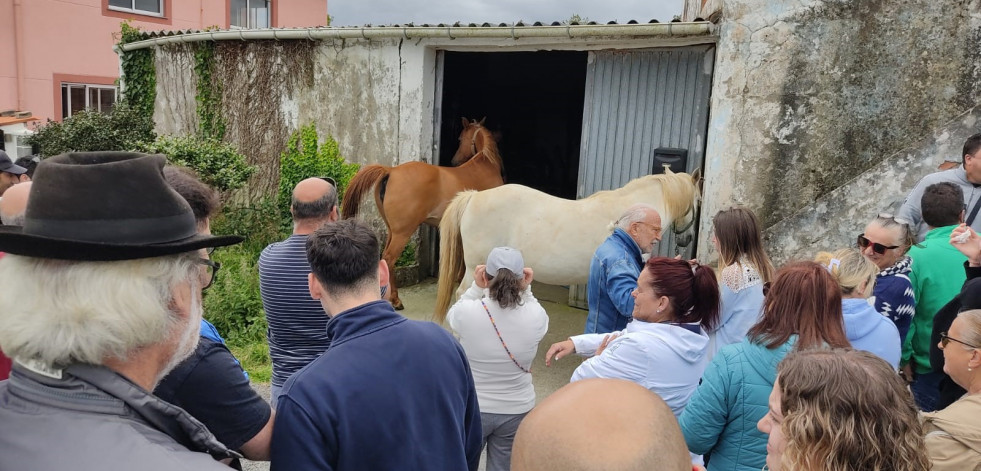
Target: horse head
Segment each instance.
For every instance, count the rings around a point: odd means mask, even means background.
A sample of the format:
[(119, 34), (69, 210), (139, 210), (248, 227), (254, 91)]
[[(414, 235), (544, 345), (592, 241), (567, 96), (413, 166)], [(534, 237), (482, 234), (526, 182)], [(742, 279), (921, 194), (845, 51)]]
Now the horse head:
[(462, 119), (463, 129), (459, 137), (459, 146), (451, 161), (452, 166), (459, 166), (473, 158), (479, 151), (491, 143), (496, 144), (493, 136), (483, 125), (486, 120), (486, 117), (479, 121), (473, 120), (471, 121), (464, 117)]

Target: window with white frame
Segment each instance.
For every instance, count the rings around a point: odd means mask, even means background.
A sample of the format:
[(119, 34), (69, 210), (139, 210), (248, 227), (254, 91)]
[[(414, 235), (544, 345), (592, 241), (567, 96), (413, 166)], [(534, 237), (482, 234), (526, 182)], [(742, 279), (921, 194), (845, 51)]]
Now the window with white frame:
[(94, 85), (74, 83), (62, 83), (61, 89), (62, 103), (62, 117), (67, 118), (80, 111), (87, 110), (92, 110), (107, 113), (113, 109), (118, 97), (118, 91), (116, 87), (104, 85)]
[(108, 0), (108, 7), (112, 10), (121, 11), (154, 16), (164, 16), (163, 5), (164, 0)]
[(252, 29), (257, 28), (268, 28), (271, 24), (271, 15), (270, 0), (230, 0), (231, 4), (231, 27)]

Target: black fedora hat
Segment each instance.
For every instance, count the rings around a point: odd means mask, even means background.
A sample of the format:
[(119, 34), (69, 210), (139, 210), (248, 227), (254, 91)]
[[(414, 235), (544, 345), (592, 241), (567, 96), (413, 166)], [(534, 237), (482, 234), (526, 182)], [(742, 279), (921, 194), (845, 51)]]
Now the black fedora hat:
[(29, 195), (24, 226), (0, 226), (0, 250), (11, 254), (42, 258), (90, 261), (109, 261), (137, 259), (176, 254), (204, 248), (230, 245), (243, 241), (239, 236), (206, 236), (197, 234), (196, 222), (189, 204), (165, 182), (162, 170), (166, 162), (165, 156), (123, 152), (86, 152), (63, 154), (46, 159), (38, 166)]

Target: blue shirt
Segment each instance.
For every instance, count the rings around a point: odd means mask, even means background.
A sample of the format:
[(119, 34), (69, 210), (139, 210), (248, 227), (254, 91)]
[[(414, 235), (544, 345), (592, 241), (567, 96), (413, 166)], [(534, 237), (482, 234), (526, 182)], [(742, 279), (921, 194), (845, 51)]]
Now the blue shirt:
[(259, 258), (260, 293), (268, 325), (267, 334), (273, 369), (272, 384), (281, 387), (290, 376), (321, 355), (330, 345), (326, 330), (328, 317), (320, 303), (309, 295), (308, 275), (311, 271), (305, 252), (306, 235), (294, 235), (283, 241), (265, 247)]
[(623, 330), (632, 317), (634, 303), (631, 293), (636, 288), (639, 275), (644, 263), (639, 246), (626, 232), (616, 227), (613, 232), (596, 251), (591, 261), (587, 289), (587, 296), (589, 311), (586, 322), (584, 333), (606, 333)]

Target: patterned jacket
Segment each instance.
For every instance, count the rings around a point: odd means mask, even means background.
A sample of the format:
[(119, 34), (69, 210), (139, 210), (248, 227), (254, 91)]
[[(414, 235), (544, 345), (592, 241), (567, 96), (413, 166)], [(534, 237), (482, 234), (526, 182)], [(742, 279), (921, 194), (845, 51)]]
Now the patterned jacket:
[(870, 301), (877, 311), (894, 322), (900, 334), (901, 342), (904, 341), (911, 324), (916, 305), (913, 288), (909, 276), (912, 265), (912, 258), (905, 256), (892, 266), (883, 270), (878, 274), (872, 297)]

